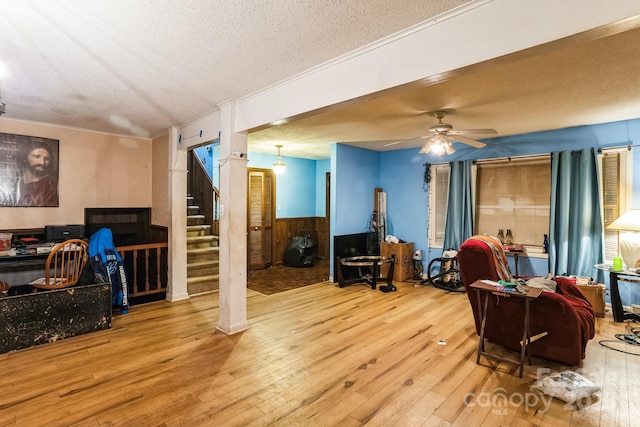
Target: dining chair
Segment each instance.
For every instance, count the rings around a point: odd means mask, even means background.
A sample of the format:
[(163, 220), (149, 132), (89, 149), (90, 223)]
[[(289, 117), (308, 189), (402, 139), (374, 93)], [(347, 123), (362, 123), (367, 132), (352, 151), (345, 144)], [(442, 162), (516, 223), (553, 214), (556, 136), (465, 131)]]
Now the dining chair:
[(31, 284), (36, 290), (48, 290), (64, 288), (74, 286), (77, 282), (88, 260), (88, 243), (80, 239), (70, 239), (55, 245), (49, 254), (45, 266), (45, 277), (32, 282)]

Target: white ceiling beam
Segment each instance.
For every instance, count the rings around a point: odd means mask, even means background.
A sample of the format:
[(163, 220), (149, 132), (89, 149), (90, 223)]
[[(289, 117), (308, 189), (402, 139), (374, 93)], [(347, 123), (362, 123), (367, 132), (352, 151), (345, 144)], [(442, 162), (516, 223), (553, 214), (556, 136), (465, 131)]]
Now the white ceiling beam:
[[(272, 86), (237, 100), (236, 132), (264, 127), (278, 120), (302, 115), (384, 90), (447, 73), (468, 66), (623, 20), (640, 14), (640, 2), (633, 0), (621, 0), (614, 2), (604, 2), (600, 0), (540, 0), (534, 1), (493, 0), (471, 2), (466, 6), (343, 56)], [(301, 55), (305, 52), (291, 52)]]

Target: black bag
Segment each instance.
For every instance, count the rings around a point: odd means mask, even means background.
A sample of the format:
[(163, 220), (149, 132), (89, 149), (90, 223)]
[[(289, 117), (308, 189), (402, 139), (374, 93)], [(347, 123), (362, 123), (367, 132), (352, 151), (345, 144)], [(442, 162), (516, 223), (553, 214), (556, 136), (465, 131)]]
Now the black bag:
[(283, 262), (285, 266), (294, 267), (310, 267), (314, 265), (315, 255), (315, 249), (311, 240), (310, 236), (294, 236), (291, 241), (285, 253)]

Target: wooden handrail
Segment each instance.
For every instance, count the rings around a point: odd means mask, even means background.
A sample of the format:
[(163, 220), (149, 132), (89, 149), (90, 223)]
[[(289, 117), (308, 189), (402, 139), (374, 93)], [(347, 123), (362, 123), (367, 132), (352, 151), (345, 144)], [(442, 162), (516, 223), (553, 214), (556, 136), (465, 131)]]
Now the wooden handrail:
[[(125, 266), (125, 271), (127, 275), (129, 298), (155, 294), (166, 292), (167, 273), (168, 269), (167, 258), (162, 256), (168, 252), (168, 243), (163, 243), (155, 243), (125, 246), (121, 246), (116, 248), (122, 259)], [(153, 255), (154, 258), (153, 263), (151, 258)], [(141, 255), (145, 257), (140, 260)]]

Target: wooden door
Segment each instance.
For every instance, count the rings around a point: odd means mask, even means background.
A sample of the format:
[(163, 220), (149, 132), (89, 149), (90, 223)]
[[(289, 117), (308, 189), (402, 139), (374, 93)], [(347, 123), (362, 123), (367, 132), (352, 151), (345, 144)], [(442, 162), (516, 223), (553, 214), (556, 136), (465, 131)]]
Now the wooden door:
[(272, 261), (273, 225), (275, 214), (274, 206), (275, 194), (274, 188), (275, 182), (272, 171), (268, 169), (249, 169), (248, 174), (248, 229), (248, 266), (249, 270), (263, 269), (272, 265)]

